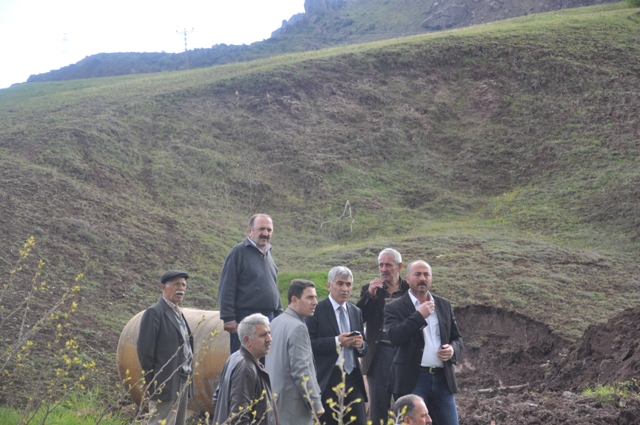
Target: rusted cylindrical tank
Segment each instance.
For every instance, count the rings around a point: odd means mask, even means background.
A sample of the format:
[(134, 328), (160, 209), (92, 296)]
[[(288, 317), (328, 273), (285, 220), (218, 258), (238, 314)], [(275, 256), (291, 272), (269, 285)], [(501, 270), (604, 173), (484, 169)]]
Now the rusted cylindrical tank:
[[(213, 414), (212, 395), (218, 383), (221, 370), (229, 356), (229, 338), (227, 333), (223, 331), (223, 322), (219, 317), (219, 311), (202, 310), (183, 308), (183, 313), (193, 334), (194, 342), (194, 398), (188, 401), (188, 409), (195, 412), (202, 412), (207, 411)], [(136, 403), (140, 403), (142, 399), (142, 389), (139, 383), (142, 371), (138, 358), (136, 345), (139, 333), (140, 322), (144, 311), (134, 316), (127, 324), (121, 334), (117, 350), (116, 361), (118, 371), (120, 378)]]

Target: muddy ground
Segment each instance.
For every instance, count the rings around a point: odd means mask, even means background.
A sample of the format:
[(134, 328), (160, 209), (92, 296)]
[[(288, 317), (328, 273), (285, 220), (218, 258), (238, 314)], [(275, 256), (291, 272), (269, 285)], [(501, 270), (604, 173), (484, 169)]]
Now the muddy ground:
[[(588, 328), (581, 339), (572, 344), (554, 334), (548, 326), (516, 313), (486, 306), (468, 306), (456, 309), (456, 317), (465, 342), (464, 358), (458, 369), (460, 392), (457, 396), (461, 425), (555, 424), (590, 424), (625, 425), (640, 424), (640, 401), (632, 396), (618, 399), (604, 405), (582, 395), (583, 389), (597, 385), (628, 381), (633, 382), (640, 374), (640, 307), (624, 311), (605, 323)], [(629, 389), (631, 394), (638, 395), (638, 386), (632, 384)]]

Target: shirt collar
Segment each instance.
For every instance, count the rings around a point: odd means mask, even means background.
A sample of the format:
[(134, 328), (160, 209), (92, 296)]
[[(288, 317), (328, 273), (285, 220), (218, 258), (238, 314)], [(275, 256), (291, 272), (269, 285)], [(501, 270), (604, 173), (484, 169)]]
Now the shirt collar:
[(171, 308), (171, 309), (179, 315), (181, 314), (181, 309), (175, 304), (171, 301), (167, 299), (163, 296), (162, 298)]
[[(328, 297), (333, 307), (334, 312), (335, 310), (341, 305), (334, 300), (331, 296), (330, 294)], [(346, 301), (345, 304), (342, 304), (346, 312)]]
[[(248, 235), (246, 238), (246, 239), (251, 245), (262, 252), (255, 242), (253, 240), (252, 241)], [(272, 247), (273, 246), (269, 243), (268, 243), (266, 248), (265, 253), (269, 251)]]
[[(411, 299), (413, 305), (416, 306), (416, 303), (420, 304), (420, 301), (412, 294), (410, 290), (408, 291), (407, 292)], [(433, 295), (431, 295), (429, 291), (428, 294), (433, 301)]]

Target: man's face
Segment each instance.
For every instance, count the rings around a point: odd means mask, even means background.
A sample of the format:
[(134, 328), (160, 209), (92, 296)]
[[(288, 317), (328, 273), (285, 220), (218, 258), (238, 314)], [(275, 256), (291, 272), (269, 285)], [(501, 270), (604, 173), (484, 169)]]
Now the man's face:
[(412, 292), (417, 298), (426, 296), (426, 295), (430, 288), (432, 280), (431, 267), (422, 261), (413, 263), (408, 271), (407, 278), (406, 278)]
[(399, 275), (402, 268), (402, 263), (396, 263), (392, 255), (382, 255), (379, 261), (379, 265), (380, 276), (382, 280), (385, 284), (397, 283), (399, 280)]
[(405, 418), (405, 423), (409, 425), (422, 425), (431, 424), (432, 422), (425, 404), (422, 400), (418, 400), (420, 401), (415, 402), (415, 406), (416, 410), (414, 413), (413, 417), (407, 416)]
[(255, 327), (255, 332), (252, 339), (245, 336), (245, 346), (250, 353), (257, 359), (259, 359), (267, 355), (270, 349), (272, 341), (271, 334), (269, 326), (261, 324), (257, 324)]
[(253, 227), (248, 228), (249, 238), (261, 249), (265, 248), (270, 241), (271, 236), (273, 231), (273, 224), (271, 219), (265, 216), (259, 216), (254, 219)]
[(183, 300), (186, 292), (187, 283), (185, 277), (177, 277), (170, 280), (165, 283), (160, 285), (162, 289), (164, 298), (172, 302), (177, 305)]
[(333, 282), (328, 282), (328, 288), (330, 295), (337, 303), (341, 305), (348, 301), (350, 297), (352, 289), (352, 278), (346, 277), (336, 276)]
[(313, 316), (315, 312), (315, 309), (318, 303), (317, 298), (316, 289), (312, 287), (306, 287), (303, 292), (300, 299), (294, 296), (292, 298), (292, 303), (291, 307), (299, 314), (304, 318), (307, 317)]

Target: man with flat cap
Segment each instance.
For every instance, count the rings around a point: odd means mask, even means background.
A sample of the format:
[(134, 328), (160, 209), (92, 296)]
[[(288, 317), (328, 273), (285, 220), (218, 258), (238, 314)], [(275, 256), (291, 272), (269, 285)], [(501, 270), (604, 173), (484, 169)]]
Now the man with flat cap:
[(187, 400), (193, 393), (192, 374), (193, 338), (187, 322), (178, 305), (185, 297), (188, 275), (185, 271), (171, 270), (163, 274), (160, 281), (160, 288), (163, 294), (159, 301), (147, 309), (142, 316), (137, 344), (138, 357), (144, 374), (144, 384), (146, 396), (149, 400), (149, 418), (148, 425), (184, 425), (186, 420)]

